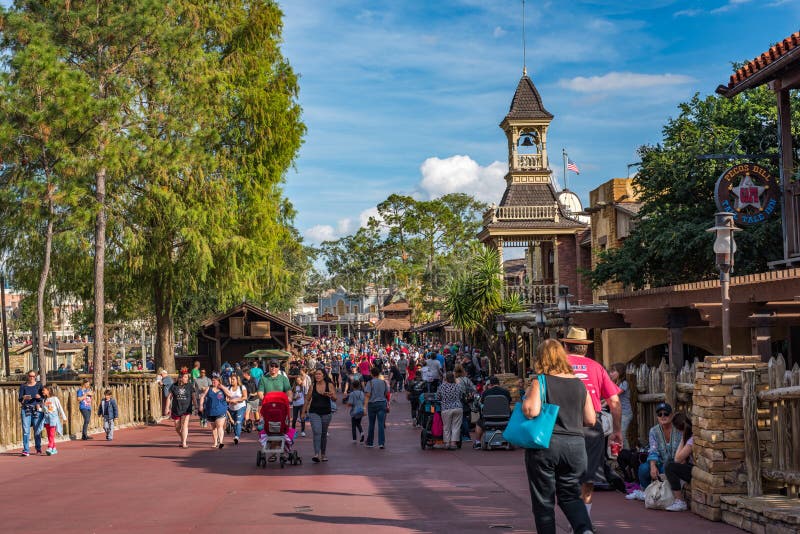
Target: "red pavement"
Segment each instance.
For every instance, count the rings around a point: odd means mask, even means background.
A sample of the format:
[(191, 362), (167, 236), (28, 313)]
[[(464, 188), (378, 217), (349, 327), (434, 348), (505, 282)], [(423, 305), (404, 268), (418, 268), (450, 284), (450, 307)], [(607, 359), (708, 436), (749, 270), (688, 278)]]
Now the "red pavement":
[[(194, 419), (187, 449), (177, 448), (177, 437), (167, 421), (152, 427), (119, 430), (111, 444), (96, 435), (93, 441), (60, 443), (57, 457), (18, 457), (19, 451), (0, 453), (0, 533), (47, 531), (61, 533), (230, 532), (310, 533), (322, 526), (328, 533), (450, 533), (535, 532), (520, 451), (477, 451), (467, 448), (457, 451), (419, 450), (419, 433), (410, 426), (407, 402), (398, 399), (387, 421), (387, 449), (367, 449), (351, 442), (348, 415), (342, 410), (334, 416), (328, 450), (329, 463), (312, 464), (311, 437), (297, 439), (304, 464), (281, 469), (274, 463), (263, 469), (255, 467), (257, 445), (254, 434), (246, 434), (237, 448), (229, 440), (223, 450), (212, 449), (210, 431), (201, 429)], [(596, 495), (592, 515), (598, 533), (741, 533), (739, 529), (701, 519), (693, 514), (647, 511), (642, 503), (626, 501), (620, 493), (602, 492)], [(568, 524), (562, 515), (559, 519), (559, 532), (567, 532)]]

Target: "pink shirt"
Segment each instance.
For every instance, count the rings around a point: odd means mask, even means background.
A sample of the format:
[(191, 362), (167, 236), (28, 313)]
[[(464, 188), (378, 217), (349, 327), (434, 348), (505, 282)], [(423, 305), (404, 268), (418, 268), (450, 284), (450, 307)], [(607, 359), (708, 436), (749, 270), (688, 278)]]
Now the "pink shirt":
[(366, 360), (363, 360), (363, 361), (359, 363), (359, 370), (362, 375), (369, 375), (370, 373), (370, 362)]
[(571, 365), (576, 376), (582, 380), (592, 400), (593, 405), (596, 412), (601, 412), (601, 399), (607, 399), (612, 396), (620, 393), (621, 389), (613, 382), (603, 366), (591, 359), (586, 357), (569, 354), (567, 356), (568, 360)]

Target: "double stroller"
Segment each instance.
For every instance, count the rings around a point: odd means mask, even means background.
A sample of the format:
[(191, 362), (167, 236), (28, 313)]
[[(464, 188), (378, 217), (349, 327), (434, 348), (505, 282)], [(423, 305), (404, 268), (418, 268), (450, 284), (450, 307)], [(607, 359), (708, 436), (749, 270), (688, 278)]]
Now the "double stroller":
[(287, 395), (282, 392), (271, 392), (265, 394), (260, 412), (262, 417), (259, 427), (259, 438), (260, 448), (257, 452), (257, 466), (266, 467), (268, 461), (279, 461), (280, 467), (284, 468), (286, 463), (293, 465), (298, 465), (302, 463), (302, 458), (292, 449), (295, 433), (295, 429), (290, 428), (290, 405)]
[[(420, 445), (422, 450), (433, 447), (437, 441), (441, 442), (443, 438), (443, 428), (441, 422), (441, 404), (436, 398), (436, 393), (432, 392), (425, 392), (420, 395), (420, 405), (417, 411), (417, 423), (421, 429), (420, 440)], [(438, 418), (438, 424), (435, 423)]]

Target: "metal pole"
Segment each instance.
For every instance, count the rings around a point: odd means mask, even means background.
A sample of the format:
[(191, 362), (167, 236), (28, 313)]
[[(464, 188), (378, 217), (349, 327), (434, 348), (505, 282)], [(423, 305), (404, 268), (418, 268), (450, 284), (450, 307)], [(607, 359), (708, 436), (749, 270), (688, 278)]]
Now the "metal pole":
[(730, 297), (729, 293), (730, 277), (730, 265), (720, 265), (720, 276), (722, 299), (722, 334), (723, 356), (729, 356), (731, 352), (730, 325)]
[(5, 277), (4, 272), (0, 272), (0, 305), (2, 308), (2, 325), (3, 347), (3, 354), (5, 374), (6, 377), (10, 376), (10, 362), (7, 327), (7, 326), (5, 291)]

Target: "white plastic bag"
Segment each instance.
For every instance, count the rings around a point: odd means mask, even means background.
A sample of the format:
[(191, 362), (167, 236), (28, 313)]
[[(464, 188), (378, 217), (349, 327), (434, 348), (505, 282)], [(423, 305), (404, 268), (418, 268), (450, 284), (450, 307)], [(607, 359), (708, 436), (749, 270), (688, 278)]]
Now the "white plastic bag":
[(674, 496), (668, 482), (664, 480), (663, 475), (659, 475), (659, 478), (651, 483), (644, 491), (645, 497), (645, 507), (648, 509), (654, 509), (663, 510), (670, 506), (674, 501)]

